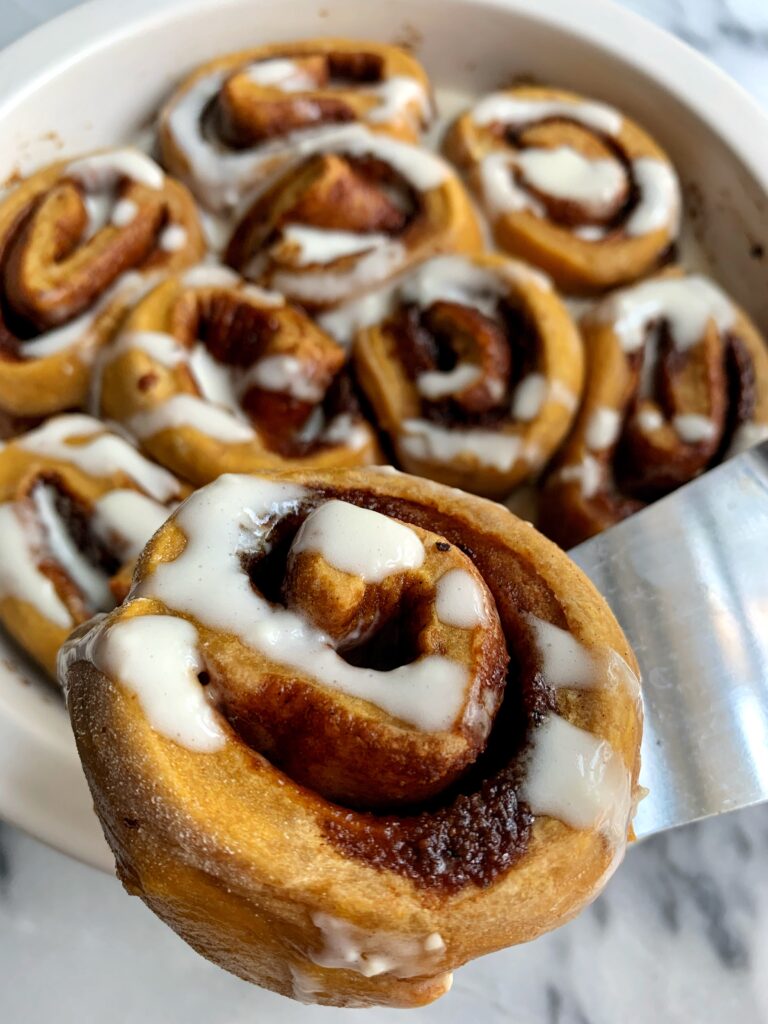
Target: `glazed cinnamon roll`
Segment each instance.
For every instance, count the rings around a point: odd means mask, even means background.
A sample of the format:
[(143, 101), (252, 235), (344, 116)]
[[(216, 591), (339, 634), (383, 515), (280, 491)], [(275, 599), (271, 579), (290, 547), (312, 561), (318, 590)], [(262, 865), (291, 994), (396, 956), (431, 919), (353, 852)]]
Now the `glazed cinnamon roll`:
[(140, 455), (130, 444), (87, 415), (67, 415), (50, 419), (45, 425), (16, 439), (0, 450), (0, 621), (17, 642), (55, 678), (56, 652), (73, 627), (98, 612), (110, 610), (123, 595), (132, 564), (153, 532), (160, 526), (186, 491), (173, 476)]
[(768, 353), (766, 343), (748, 317), (708, 278), (674, 271), (613, 294), (598, 304), (583, 322), (587, 370), (584, 402), (575, 427), (543, 491), (540, 526), (565, 548), (581, 542), (698, 475), (713, 464), (768, 437)]
[(330, 314), (323, 323), (343, 335), (358, 328), (354, 359), (357, 376), (381, 428), (390, 438), (398, 462), (410, 472), (488, 496), (505, 497), (515, 485), (538, 474), (560, 444), (573, 420), (583, 382), (582, 346), (575, 325), (544, 275), (518, 262), (497, 255), (485, 254), (472, 257), (444, 256), (423, 263), (391, 289)]
[(551, 543), (499, 505), (391, 470), (222, 477), (187, 500), (144, 550), (127, 604), (73, 634), (59, 661), (81, 759), (122, 881), (198, 951), (243, 978), (295, 998), (330, 1005), (420, 1006), (448, 991), (451, 970), (477, 955), (530, 939), (568, 919), (595, 896), (622, 858), (636, 791), (641, 721), (636, 662), (617, 623), (591, 584)]
[(502, 248), (545, 269), (564, 290), (588, 292), (629, 282), (645, 275), (656, 266), (677, 237), (680, 209), (680, 190), (676, 174), (666, 154), (638, 125), (611, 107), (561, 90), (537, 87), (519, 87), (486, 96), (454, 123), (445, 140), (445, 151), (466, 172), (473, 189), (491, 221), (496, 241)]
[(449, 165), (436, 155), (418, 147), (374, 134), (356, 124), (297, 149), (297, 161), (257, 196), (238, 225), (227, 248), (226, 261), (250, 279), (275, 289), (312, 310), (331, 307), (370, 291), (425, 258), (443, 252), (479, 250), (481, 243), (480, 229), (466, 191)]
[(277, 294), (246, 283), (230, 270), (214, 266), (196, 268), (162, 283), (135, 307), (113, 345), (104, 353), (94, 389), (101, 415), (122, 425), (154, 459), (190, 481), (204, 484), (224, 472), (272, 468), (327, 468), (366, 464), (381, 460), (375, 432), (363, 416), (347, 367), (345, 350), (304, 313)]
[(296, 148), (345, 123), (359, 122), (374, 130), (408, 141), (416, 141), (432, 116), (431, 88), (425, 72), (417, 61), (399, 48), (383, 44), (331, 38), (265, 46), (220, 57), (201, 66), (181, 84), (160, 113), (159, 138), (163, 164), (188, 184), (203, 204), (216, 211), (235, 205), (242, 196), (292, 159)]
[(119, 148), (56, 164), (26, 179), (0, 203), (0, 411), (14, 417), (33, 417), (82, 406), (87, 392), (89, 369), (96, 352), (110, 336), (125, 311), (155, 273), (176, 270), (201, 258), (204, 247), (194, 203), (186, 188), (166, 176), (150, 158), (136, 150)]

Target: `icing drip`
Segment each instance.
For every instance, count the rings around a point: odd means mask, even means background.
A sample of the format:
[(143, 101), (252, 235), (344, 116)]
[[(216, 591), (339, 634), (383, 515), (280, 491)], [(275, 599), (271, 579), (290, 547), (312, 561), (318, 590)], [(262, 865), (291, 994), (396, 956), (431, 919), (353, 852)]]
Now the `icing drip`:
[(512, 399), (511, 411), (514, 419), (523, 422), (529, 422), (536, 418), (547, 398), (548, 387), (546, 378), (542, 374), (532, 373), (523, 378), (517, 386)]
[(689, 444), (693, 444), (713, 440), (717, 435), (717, 428), (714, 422), (705, 416), (694, 414), (683, 414), (674, 417), (672, 423), (675, 430), (682, 441)]
[(118, 558), (123, 562), (137, 558), (147, 542), (168, 517), (171, 511), (163, 505), (137, 491), (125, 489), (117, 489), (104, 495), (95, 504), (92, 525), (97, 536), (114, 551)]
[(585, 437), (587, 447), (592, 451), (599, 451), (609, 448), (618, 438), (621, 427), (621, 418), (618, 411), (604, 406), (598, 406), (592, 413), (588, 422)]
[(181, 224), (170, 224), (165, 227), (161, 233), (157, 244), (162, 252), (177, 252), (184, 248), (188, 237), (186, 229)]
[(69, 164), (64, 172), (65, 176), (79, 182), (86, 191), (95, 193), (114, 189), (121, 179), (127, 178), (154, 190), (162, 189), (165, 178), (163, 171), (150, 157), (138, 150), (130, 149), (120, 149), (94, 154), (75, 161)]
[(422, 419), (411, 419), (403, 422), (403, 436), (399, 442), (401, 449), (414, 458), (446, 463), (462, 457), (502, 472), (510, 470), (518, 460), (527, 457), (519, 436), (513, 434), (476, 429), (457, 430), (444, 428)]
[[(133, 596), (152, 596), (164, 602), (171, 609), (190, 615), (210, 627), (237, 636), (245, 645), (261, 652), (267, 658), (298, 670), (320, 684), (374, 704), (396, 717), (426, 732), (450, 728), (461, 714), (467, 695), (468, 674), (464, 666), (441, 655), (426, 655), (407, 665), (385, 672), (349, 665), (329, 644), (327, 638), (298, 614), (272, 605), (255, 592), (241, 564), (242, 556), (265, 550), (271, 523), (288, 512), (297, 510), (307, 494), (302, 487), (261, 479), (227, 475), (192, 495), (179, 510), (176, 521), (188, 538), (183, 552), (174, 561), (162, 564), (134, 590)], [(201, 586), (190, 585), (192, 580), (205, 581)], [(219, 524), (216, 530), (211, 530), (211, 522)]]
[(51, 580), (39, 570), (37, 562), (44, 540), (36, 523), (26, 519), (22, 521), (17, 508), (13, 503), (0, 504), (0, 598), (11, 597), (29, 604), (43, 616), (60, 628), (69, 629), (73, 624), (71, 615), (59, 597)]
[[(199, 651), (197, 630), (190, 622), (173, 616), (146, 615), (121, 620), (101, 631), (89, 646), (89, 656), (96, 668), (110, 678), (115, 679), (137, 696), (148, 721), (154, 730), (188, 749), (203, 753), (219, 751), (226, 743), (226, 735), (220, 717), (208, 700), (197, 676), (205, 667)], [(76, 661), (76, 654), (70, 651), (63, 657)]]
[(482, 374), (480, 367), (469, 363), (459, 363), (451, 370), (446, 372), (438, 371), (429, 371), (419, 375), (416, 382), (419, 393), (424, 397), (430, 400), (436, 400), (458, 393), (478, 380)]
[(388, 243), (388, 236), (376, 232), (364, 233), (318, 228), (300, 224), (289, 224), (283, 229), (280, 247), (284, 245), (297, 250), (293, 262), (300, 267), (318, 264), (329, 264), (342, 257), (359, 254)]
[(632, 171), (640, 196), (639, 201), (631, 213), (624, 226), (625, 233), (631, 237), (641, 236), (667, 227), (673, 235), (677, 233), (681, 206), (680, 185), (673, 168), (665, 162), (649, 158), (639, 158), (632, 163)]
[(543, 815), (555, 818), (574, 829), (599, 829), (617, 846), (625, 842), (632, 808), (631, 777), (621, 758), (606, 740), (574, 726), (558, 715), (550, 714), (534, 731), (527, 771), (521, 794), (535, 815)]
[(617, 161), (610, 159), (589, 159), (568, 145), (548, 149), (530, 148), (522, 151), (514, 157), (514, 161), (528, 183), (542, 193), (599, 208), (610, 205), (620, 195), (624, 185), (624, 170)]
[(593, 456), (586, 454), (580, 463), (565, 466), (558, 471), (557, 475), (560, 480), (567, 483), (572, 482), (579, 484), (583, 498), (592, 498), (597, 492), (602, 482), (603, 472), (601, 465)]
[(439, 621), (447, 625), (469, 630), (487, 621), (487, 610), (485, 597), (476, 579), (464, 569), (453, 569), (444, 574), (438, 581), (436, 592), (436, 614)]
[(710, 321), (723, 333), (732, 327), (735, 319), (735, 311), (731, 302), (717, 286), (707, 278), (696, 274), (681, 278), (661, 278), (644, 282), (616, 293), (598, 306), (593, 314), (602, 322), (611, 324), (624, 352), (636, 352), (643, 346), (649, 326), (655, 321), (663, 319), (667, 325), (674, 345), (678, 351), (686, 351), (701, 340)]
[(306, 518), (295, 539), (291, 551), (295, 555), (303, 551), (317, 551), (333, 568), (359, 577), (368, 583), (378, 583), (393, 574), (420, 567), (424, 560), (424, 549), (421, 540), (408, 526), (374, 511), (369, 510), (338, 500), (331, 500), (322, 505)]
[(186, 394), (178, 394), (172, 396), (154, 409), (139, 413), (132, 417), (128, 425), (132, 434), (141, 439), (151, 437), (167, 429), (187, 428), (198, 431), (216, 440), (228, 443), (246, 443), (255, 439), (255, 432), (248, 424), (237, 418), (225, 409), (210, 403), (206, 399)]
[(49, 486), (42, 485), (35, 488), (32, 495), (36, 513), (43, 531), (45, 547), (52, 558), (62, 569), (79, 590), (89, 609), (103, 611), (111, 609), (115, 604), (105, 572), (93, 565), (84, 555), (63, 522), (56, 508), (54, 493)]
[(445, 951), (445, 943), (437, 931), (424, 936), (403, 935), (383, 932), (371, 933), (347, 921), (322, 912), (314, 912), (311, 919), (319, 930), (322, 941), (321, 949), (307, 953), (309, 958), (320, 967), (349, 970), (367, 977), (391, 975), (400, 979), (432, 974)]
[(146, 459), (124, 439), (107, 431), (101, 422), (85, 415), (71, 414), (56, 417), (35, 430), (24, 435), (15, 442), (21, 447), (45, 457), (67, 461), (93, 476), (108, 476), (117, 472), (124, 472), (146, 493), (164, 503), (178, 493), (178, 482), (170, 473)]
[(479, 101), (472, 110), (472, 117), (477, 125), (488, 125), (496, 122), (508, 125), (519, 125), (550, 118), (563, 118), (583, 124), (598, 131), (614, 136), (621, 131), (623, 119), (620, 113), (611, 107), (596, 102), (519, 98), (501, 92), (490, 94)]

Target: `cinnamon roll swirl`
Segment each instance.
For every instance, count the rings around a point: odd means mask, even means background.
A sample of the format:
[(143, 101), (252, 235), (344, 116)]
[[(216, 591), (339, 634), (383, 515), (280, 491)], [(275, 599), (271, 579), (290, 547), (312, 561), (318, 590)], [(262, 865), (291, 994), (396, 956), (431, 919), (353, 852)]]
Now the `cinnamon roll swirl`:
[(446, 136), (445, 151), (464, 171), (491, 223), (497, 243), (508, 252), (544, 268), (564, 290), (589, 292), (636, 280), (655, 268), (677, 236), (680, 212), (680, 190), (677, 176), (666, 154), (638, 125), (613, 108), (562, 90), (525, 86), (487, 95), (456, 121)]
[(186, 490), (172, 475), (141, 456), (132, 446), (94, 419), (82, 414), (54, 417), (43, 426), (20, 437), (0, 450), (0, 621), (17, 642), (54, 677), (57, 651), (73, 627), (98, 612), (110, 610), (123, 595), (133, 562), (153, 532), (160, 526)]
[(363, 415), (347, 368), (345, 351), (308, 316), (278, 295), (247, 283), (225, 267), (198, 267), (163, 282), (136, 306), (115, 341), (104, 354), (94, 390), (101, 414), (128, 429), (150, 456), (193, 483), (205, 483), (226, 472), (273, 468), (329, 468), (373, 463), (380, 458), (375, 432)]
[(674, 271), (609, 295), (582, 321), (586, 352), (586, 380), (584, 402), (574, 428), (542, 493), (540, 526), (564, 547), (579, 543), (681, 485), (724, 458), (768, 438), (768, 352), (765, 341), (743, 311), (710, 280), (702, 276)]
[(89, 370), (98, 349), (108, 340), (125, 311), (156, 273), (177, 270), (201, 258), (204, 246), (194, 203), (186, 188), (166, 176), (150, 158), (134, 149), (115, 149), (59, 163), (30, 176), (0, 203), (0, 412), (12, 417), (35, 417), (82, 406), (87, 393)]
[(295, 148), (351, 121), (406, 141), (416, 141), (432, 116), (431, 88), (425, 72), (418, 62), (399, 48), (383, 44), (330, 38), (265, 46), (220, 57), (201, 66), (180, 85), (161, 111), (159, 125), (160, 148), (165, 166), (188, 184), (203, 204), (216, 211), (235, 205), (247, 192), (292, 160)]
[(470, 252), (481, 248), (480, 229), (469, 198), (456, 174), (442, 158), (422, 148), (369, 132), (360, 125), (351, 125), (297, 148), (295, 162), (257, 196), (237, 226), (226, 252), (226, 261), (250, 279), (275, 289), (312, 310), (332, 307), (368, 292), (425, 258), (443, 252)]
[(506, 497), (514, 486), (538, 474), (561, 443), (573, 419), (581, 391), (583, 376), (582, 346), (576, 327), (545, 276), (518, 262), (497, 255), (485, 254), (471, 257), (444, 256), (423, 263), (391, 289), (330, 314), (324, 322), (341, 334), (359, 328), (353, 356), (358, 378), (379, 423), (390, 439), (398, 462), (410, 472), (488, 496)]
[(223, 477), (193, 495), (155, 536), (143, 554), (127, 604), (76, 632), (61, 655), (60, 675), (85, 772), (123, 882), (198, 951), (241, 977), (295, 998), (330, 1005), (421, 1006), (447, 991), (452, 968), (494, 949), (528, 940), (568, 919), (594, 897), (619, 862), (627, 839), (637, 779), (641, 716), (635, 659), (607, 606), (581, 572), (546, 539), (498, 505), (403, 474), (372, 470)]

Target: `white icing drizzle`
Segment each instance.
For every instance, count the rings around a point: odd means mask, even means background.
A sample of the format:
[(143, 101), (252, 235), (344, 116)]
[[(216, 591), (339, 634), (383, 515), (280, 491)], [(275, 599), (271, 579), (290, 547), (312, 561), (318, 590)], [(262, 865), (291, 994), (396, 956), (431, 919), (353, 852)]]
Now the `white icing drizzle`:
[(376, 232), (362, 233), (321, 228), (299, 224), (287, 224), (283, 230), (279, 246), (280, 250), (285, 245), (297, 251), (292, 262), (301, 267), (311, 265), (332, 263), (339, 258), (362, 253), (386, 244), (389, 236)]
[[(127, 302), (137, 300), (152, 283), (149, 275), (142, 275), (137, 272), (127, 272), (119, 277), (88, 310), (68, 322), (44, 332), (33, 339), (23, 342), (23, 351), (25, 358), (41, 358), (58, 352), (82, 341), (86, 342), (90, 341), (89, 332), (98, 317), (112, 301), (119, 300)], [(87, 344), (85, 358), (89, 358), (90, 350)]]
[(637, 411), (635, 421), (641, 430), (645, 432), (650, 433), (661, 428), (664, 423), (664, 418), (659, 410), (654, 408), (644, 407)]
[[(527, 189), (526, 182), (540, 192), (579, 203), (598, 213), (619, 195), (624, 173), (619, 164), (610, 160), (588, 160), (569, 147), (559, 147), (555, 149), (527, 149), (517, 153), (500, 150), (492, 151), (481, 160), (479, 171), (483, 200), (491, 215), (496, 217), (507, 213), (528, 210), (540, 218), (547, 218), (546, 210), (540, 200)], [(664, 228), (673, 236), (677, 231), (680, 213), (680, 185), (673, 169), (667, 162), (646, 158), (640, 158), (632, 162), (632, 173), (638, 187), (639, 199), (622, 228), (628, 237), (636, 237)], [(591, 226), (570, 229), (571, 233), (585, 241), (593, 242), (605, 237), (605, 229)], [(517, 167), (524, 180), (518, 181), (513, 172)]]
[(405, 666), (384, 672), (349, 665), (329, 644), (328, 638), (297, 613), (271, 604), (255, 592), (240, 560), (243, 554), (261, 550), (268, 541), (270, 524), (286, 513), (297, 510), (308, 495), (301, 486), (272, 480), (226, 475), (192, 495), (178, 511), (176, 522), (188, 538), (183, 551), (174, 561), (162, 564), (136, 587), (131, 596), (152, 596), (164, 602), (168, 607), (236, 637), (271, 660), (296, 670), (322, 685), (369, 702), (418, 729), (428, 732), (449, 729), (461, 714), (467, 701), (468, 673), (464, 666), (442, 655), (426, 655)]
[(338, 307), (317, 317), (318, 325), (344, 347), (349, 347), (358, 332), (374, 324), (381, 322), (390, 312), (394, 302), (394, 286), (390, 287), (384, 286), (378, 290), (371, 292)]
[(360, 91), (366, 95), (374, 95), (379, 101), (365, 116), (368, 123), (377, 124), (395, 119), (397, 115), (413, 106), (417, 112), (414, 119), (424, 125), (429, 121), (431, 112), (430, 99), (421, 82), (409, 76), (393, 76), (375, 85), (365, 87)]
[(128, 225), (134, 220), (139, 210), (138, 206), (133, 200), (122, 198), (116, 202), (111, 212), (111, 221), (112, 225), (120, 228)]
[(624, 224), (624, 232), (631, 237), (638, 237), (666, 227), (672, 236), (677, 233), (681, 206), (680, 184), (673, 167), (665, 161), (649, 158), (639, 158), (632, 162), (632, 171), (639, 193), (639, 201)]
[[(327, 149), (332, 140), (352, 140), (352, 145), (361, 146), (360, 140), (370, 135), (362, 124), (314, 127), (295, 131), (251, 149), (235, 151), (226, 149), (201, 131), (201, 119), (227, 77), (225, 72), (214, 72), (195, 81), (170, 108), (166, 120), (166, 126), (175, 145), (186, 158), (196, 190), (206, 204), (216, 209), (234, 206), (249, 187), (254, 185), (267, 172), (281, 166), (288, 166), (316, 152), (340, 151)], [(426, 160), (415, 157), (409, 161), (412, 171), (417, 165), (430, 181), (435, 181), (435, 169), (444, 164), (433, 155), (404, 143), (394, 142), (395, 149), (402, 154), (398, 147), (403, 146), (415, 153), (421, 152)], [(400, 85), (389, 88), (377, 87), (384, 102), (374, 109), (380, 112), (397, 93), (405, 95)], [(384, 160), (395, 151), (387, 145), (393, 141), (377, 136), (385, 145), (377, 153)], [(428, 189), (434, 185), (415, 185)], [(396, 169), (403, 174), (402, 165)]]
[(472, 108), (471, 117), (477, 125), (486, 125), (498, 122), (507, 125), (519, 125), (550, 118), (566, 118), (615, 137), (621, 130), (623, 119), (620, 113), (609, 106), (597, 102), (576, 100), (522, 98), (502, 92), (488, 94)]
[(556, 378), (550, 381), (549, 392), (549, 400), (564, 407), (569, 411), (573, 411), (578, 407), (579, 398), (564, 382)]
[(260, 85), (276, 88), (287, 93), (313, 90), (318, 86), (314, 77), (296, 62), (285, 58), (272, 58), (255, 62), (245, 67), (239, 72)]
[(180, 251), (187, 244), (188, 234), (186, 229), (183, 225), (176, 223), (166, 225), (161, 233), (158, 242), (158, 246), (161, 251), (171, 253)]
[(157, 615), (143, 615), (121, 620), (101, 630), (93, 643), (89, 645), (89, 656), (95, 667), (110, 679), (117, 681), (137, 696), (149, 723), (154, 730), (186, 748), (200, 753), (214, 753), (224, 746), (227, 738), (220, 717), (208, 700), (197, 676), (205, 667), (199, 651), (197, 630), (191, 622), (173, 616)]
[(735, 431), (729, 448), (726, 457), (731, 458), (768, 439), (768, 423), (744, 422)]
[(44, 484), (36, 487), (32, 493), (32, 499), (44, 538), (45, 546), (51, 557), (75, 585), (82, 595), (84, 602), (91, 611), (106, 611), (111, 609), (115, 603), (105, 572), (90, 562), (79, 548), (57, 512), (53, 490)]
[(187, 287), (221, 287), (225, 288), (238, 285), (241, 280), (238, 274), (229, 268), (216, 263), (212, 264), (202, 263), (188, 269), (182, 274), (181, 279), (182, 284)]
[[(146, 459), (123, 438), (109, 432), (100, 421), (81, 414), (69, 414), (53, 418), (40, 427), (22, 436), (15, 442), (22, 448), (52, 459), (60, 459), (77, 466), (85, 472), (94, 476), (108, 476), (119, 471), (126, 473), (143, 491), (160, 501), (167, 501), (178, 493), (178, 482), (170, 473)], [(83, 439), (83, 443), (71, 443)]]
[(301, 401), (316, 403), (323, 399), (323, 391), (318, 382), (313, 380), (308, 366), (294, 356), (277, 354), (259, 359), (246, 373), (241, 388), (242, 393), (253, 386), (269, 391), (284, 393)]
[(421, 567), (425, 554), (422, 542), (410, 527), (377, 512), (359, 507), (340, 500), (330, 500), (308, 515), (298, 532), (291, 548), (292, 556), (307, 551), (318, 552), (333, 568), (359, 577), (367, 583), (378, 583), (391, 575)]
[[(306, 270), (302, 272), (282, 267), (273, 272), (271, 279), (272, 286), (299, 301), (331, 303), (341, 301), (358, 290), (375, 286), (395, 274), (403, 265), (407, 253), (401, 241), (387, 239), (364, 252), (350, 267), (342, 269)], [(253, 272), (246, 267), (245, 274)]]
[(720, 331), (726, 331), (733, 326), (736, 314), (731, 301), (711, 280), (697, 274), (679, 278), (658, 278), (618, 291), (597, 306), (593, 314), (602, 322), (611, 324), (623, 350), (633, 353), (642, 347), (648, 327), (655, 321), (663, 319), (668, 325), (672, 340), (677, 350), (686, 351), (702, 339), (708, 323), (712, 321)]
[(187, 360), (184, 348), (174, 336), (164, 332), (152, 331), (122, 331), (104, 352), (104, 362), (111, 362), (131, 351), (142, 351), (156, 362), (167, 368), (173, 367)]
[(717, 435), (717, 427), (711, 419), (702, 415), (694, 414), (681, 414), (673, 417), (672, 424), (674, 429), (682, 441), (688, 444), (693, 444), (713, 440)]
[(541, 663), (541, 671), (545, 684), (554, 688), (591, 689), (601, 686), (599, 668), (591, 652), (568, 631), (543, 620), (531, 614), (526, 614), (526, 619), (533, 631), (535, 640)]
[(69, 629), (73, 624), (71, 615), (57, 593), (52, 581), (40, 571), (37, 564), (36, 553), (41, 549), (43, 542), (39, 526), (31, 519), (21, 519), (18, 508), (13, 502), (0, 505), (0, 599), (10, 597), (30, 604), (44, 617), (60, 628)]
[(515, 389), (512, 400), (511, 411), (514, 419), (523, 422), (530, 422), (536, 418), (548, 396), (548, 386), (546, 377), (539, 373), (530, 373), (520, 381)]
[(515, 155), (514, 162), (522, 173), (527, 184), (548, 195), (577, 202), (598, 210), (609, 206), (620, 196), (625, 183), (625, 173), (621, 165), (615, 160), (607, 158), (590, 159), (568, 145), (551, 148), (527, 148)]
[(598, 406), (593, 411), (588, 421), (585, 434), (585, 442), (590, 451), (600, 451), (608, 448), (615, 443), (618, 438), (621, 426), (621, 417), (617, 410), (604, 406)]
[(142, 440), (153, 436), (165, 430), (188, 427), (219, 441), (233, 443), (246, 443), (255, 439), (255, 432), (250, 425), (234, 416), (231, 412), (196, 395), (177, 394), (170, 397), (156, 408), (138, 413), (131, 418), (127, 425), (132, 434)]
[(91, 524), (95, 534), (114, 551), (117, 557), (124, 562), (137, 558), (150, 538), (170, 515), (170, 509), (140, 492), (129, 489), (117, 489), (107, 493), (95, 502)]
[(67, 166), (63, 175), (80, 183), (86, 191), (95, 193), (114, 189), (121, 180), (126, 178), (154, 190), (162, 189), (165, 178), (163, 171), (150, 157), (136, 149), (125, 148), (112, 150), (94, 154), (74, 161)]
[(188, 364), (203, 397), (208, 401), (228, 410), (238, 418), (242, 419), (242, 414), (235, 391), (232, 371), (230, 367), (216, 360), (204, 343), (198, 341), (188, 353)]
[(488, 612), (485, 595), (476, 578), (466, 570), (457, 568), (448, 571), (438, 580), (436, 588), (435, 610), (438, 620), (446, 625), (464, 629), (472, 629), (487, 622)]
[(370, 440), (370, 433), (363, 423), (354, 419), (351, 413), (340, 413), (332, 419), (322, 433), (322, 438), (325, 443), (330, 445), (343, 444), (352, 450), (358, 450), (364, 447)]
[(603, 470), (601, 464), (591, 455), (585, 454), (581, 462), (562, 467), (556, 474), (557, 478), (564, 483), (569, 483), (573, 482), (579, 484), (583, 498), (589, 499), (594, 496), (598, 491), (603, 479)]
[(520, 437), (514, 434), (477, 429), (449, 429), (422, 419), (409, 419), (402, 423), (403, 435), (399, 441), (400, 448), (413, 458), (433, 461), (444, 464), (463, 458), (502, 472), (510, 470), (518, 460), (526, 457)]
[(325, 968), (349, 970), (367, 977), (389, 975), (399, 978), (407, 978), (428, 975), (434, 971), (445, 950), (445, 943), (437, 931), (424, 936), (407, 935), (385, 932), (370, 932), (342, 919), (323, 912), (316, 912), (311, 915), (313, 923), (319, 929), (322, 940), (321, 949), (308, 952), (309, 960)]
[(615, 752), (608, 741), (575, 726), (556, 714), (550, 714), (534, 731), (525, 780), (521, 788), (521, 795), (534, 814), (552, 817), (575, 829), (598, 829), (616, 846), (625, 844), (632, 806), (631, 781), (630, 774), (619, 755)]
[(452, 370), (448, 371), (433, 370), (422, 373), (417, 377), (416, 384), (419, 393), (424, 397), (430, 400), (435, 400), (459, 393), (482, 377), (481, 368), (475, 364), (459, 362)]

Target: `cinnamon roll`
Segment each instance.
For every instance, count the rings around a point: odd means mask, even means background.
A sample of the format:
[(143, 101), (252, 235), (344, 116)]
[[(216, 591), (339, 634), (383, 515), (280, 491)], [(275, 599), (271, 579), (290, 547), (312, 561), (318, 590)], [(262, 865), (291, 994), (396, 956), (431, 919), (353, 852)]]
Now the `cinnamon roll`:
[(482, 246), (480, 228), (465, 189), (446, 161), (425, 149), (372, 133), (359, 125), (351, 125), (295, 148), (296, 160), (256, 197), (235, 229), (226, 251), (226, 261), (250, 279), (278, 290), (313, 311), (334, 306), (373, 289), (427, 257), (444, 252), (477, 250)]
[(20, 437), (0, 450), (0, 621), (17, 642), (54, 677), (57, 651), (73, 627), (100, 611), (110, 610), (123, 595), (133, 562), (153, 532), (160, 526), (186, 490), (170, 473), (146, 460), (126, 441), (89, 416), (67, 415), (53, 418), (43, 426)]
[(563, 289), (587, 293), (632, 281), (654, 269), (677, 237), (680, 212), (680, 190), (677, 176), (666, 154), (638, 125), (613, 108), (562, 90), (537, 87), (519, 87), (488, 95), (455, 121), (446, 138), (445, 151), (467, 174), (472, 187), (491, 222), (499, 247), (545, 269)]
[(347, 368), (345, 350), (304, 313), (277, 294), (249, 284), (224, 267), (198, 267), (163, 282), (134, 308), (114, 344), (104, 352), (94, 391), (102, 415), (128, 429), (150, 456), (191, 482), (206, 483), (224, 472), (244, 472), (262, 468), (328, 468), (372, 463), (381, 459), (375, 433), (363, 415)]
[(564, 547), (579, 543), (681, 485), (724, 458), (768, 438), (768, 352), (765, 341), (745, 314), (709, 278), (674, 271), (607, 296), (583, 321), (587, 371), (584, 402), (573, 431), (542, 493), (540, 526)]
[(622, 858), (635, 796), (642, 719), (635, 659), (609, 609), (586, 578), (557, 548), (502, 506), (393, 471), (372, 470), (223, 477), (194, 494), (155, 535), (142, 556), (127, 604), (76, 632), (63, 650), (59, 667), (80, 755), (122, 881), (199, 952), (241, 977), (295, 998), (330, 1005), (420, 1006), (448, 991), (451, 970), (479, 954), (531, 939), (567, 920), (595, 896)]
[(293, 158), (295, 148), (351, 121), (406, 141), (416, 141), (432, 117), (431, 89), (426, 73), (417, 61), (396, 46), (331, 38), (265, 46), (220, 57), (203, 65), (185, 79), (161, 111), (159, 125), (160, 149), (165, 166), (188, 184), (203, 204), (217, 211), (237, 204), (241, 197)]
[(562, 441), (573, 419), (582, 388), (583, 368), (581, 341), (569, 315), (544, 274), (499, 255), (485, 254), (471, 257), (443, 256), (423, 263), (391, 289), (330, 314), (323, 322), (342, 335), (358, 328), (353, 357), (358, 378), (381, 427), (390, 438), (398, 462), (410, 472), (488, 496), (503, 497), (517, 484), (538, 474)]
[(0, 412), (12, 417), (33, 417), (82, 406), (87, 393), (89, 369), (97, 350), (107, 341), (125, 311), (155, 273), (176, 270), (201, 258), (204, 246), (193, 200), (184, 187), (166, 176), (152, 160), (135, 149), (115, 149), (56, 164), (37, 173), (15, 188), (0, 204)]

